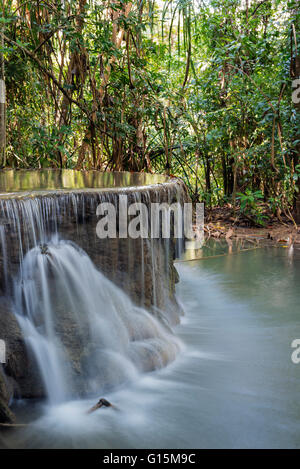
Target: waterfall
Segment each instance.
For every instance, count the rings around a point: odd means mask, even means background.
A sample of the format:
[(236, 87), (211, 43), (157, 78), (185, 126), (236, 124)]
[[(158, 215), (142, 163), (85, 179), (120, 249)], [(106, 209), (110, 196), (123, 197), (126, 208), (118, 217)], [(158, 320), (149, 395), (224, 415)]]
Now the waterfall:
[[(24, 365), (22, 379), (12, 369), (13, 377), (19, 387), (18, 396), (39, 397), (43, 394), (39, 377), (44, 385), (44, 390), (51, 402), (62, 402), (73, 396), (98, 394), (133, 379), (140, 373), (161, 368), (174, 359), (180, 346), (172, 331), (182, 312), (174, 293), (176, 278), (173, 259), (182, 249), (181, 239), (124, 238), (110, 239), (98, 239), (96, 228), (98, 222), (97, 207), (102, 202), (113, 204), (118, 214), (124, 209), (119, 203), (120, 195), (126, 196), (128, 204), (141, 202), (149, 208), (152, 202), (170, 204), (175, 201), (183, 204), (188, 196), (182, 181), (171, 179), (158, 181), (150, 175), (149, 184), (139, 186), (137, 178), (130, 174), (110, 176), (108, 185), (95, 187), (94, 178), (100, 174), (83, 173), (86, 180), (78, 190), (67, 184), (47, 184), (49, 177), (60, 177), (61, 173), (54, 170), (49, 172), (16, 172), (15, 177), (22, 179), (19, 190), (13, 192), (14, 186), (10, 180), (11, 173), (6, 173), (0, 182), (6, 191), (0, 193), (0, 301), (4, 300), (2, 310), (15, 313), (28, 352)], [(26, 353), (24, 344), (18, 348), (16, 339), (9, 349), (16, 362), (21, 362)], [(111, 186), (111, 179), (129, 180), (124, 186)], [(30, 177), (36, 178), (35, 190), (28, 193)], [(9, 322), (10, 315), (2, 315), (3, 322)], [(72, 171), (68, 176), (80, 177)], [(152, 220), (149, 213), (149, 227)], [(138, 184), (129, 186), (132, 181)]]
[(7, 263), (8, 265), (7, 258), (7, 252), (6, 243), (4, 226), (1, 226), (0, 224), (0, 243), (2, 252), (3, 266), (3, 274), (4, 284), (4, 288), (7, 288), (8, 282), (8, 272)]
[(99, 393), (108, 388), (131, 380), (140, 372), (160, 368), (175, 358), (180, 345), (173, 334), (152, 315), (144, 309), (134, 305), (130, 298), (99, 271), (85, 252), (73, 243), (53, 237), (48, 244), (37, 245), (26, 253), (22, 263), (19, 276), (15, 284), (14, 295), (15, 311), (24, 336), (37, 361), (50, 402), (61, 402), (73, 394)]

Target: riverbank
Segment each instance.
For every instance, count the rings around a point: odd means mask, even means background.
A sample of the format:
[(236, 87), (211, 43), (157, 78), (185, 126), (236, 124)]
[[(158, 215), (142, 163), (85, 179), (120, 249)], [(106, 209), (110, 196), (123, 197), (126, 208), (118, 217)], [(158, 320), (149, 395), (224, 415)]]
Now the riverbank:
[(216, 207), (206, 211), (205, 218), (205, 223), (204, 227), (206, 239), (212, 238), (219, 239), (233, 239), (238, 238), (263, 240), (275, 243), (288, 245), (295, 244), (300, 244), (300, 226), (299, 228), (293, 223), (285, 217), (282, 217), (282, 221), (279, 221), (278, 218), (272, 217), (263, 227), (254, 226), (239, 213), (235, 217), (231, 215), (233, 210), (229, 207)]

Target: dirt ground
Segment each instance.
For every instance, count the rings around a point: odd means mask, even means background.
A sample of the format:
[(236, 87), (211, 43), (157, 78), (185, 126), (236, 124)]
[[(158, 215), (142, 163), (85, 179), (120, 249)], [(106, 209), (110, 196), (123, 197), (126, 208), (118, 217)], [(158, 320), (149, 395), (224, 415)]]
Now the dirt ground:
[(232, 216), (232, 209), (225, 207), (216, 207), (206, 211), (205, 216), (205, 234), (206, 238), (225, 238), (230, 239), (239, 238), (250, 239), (267, 240), (273, 243), (281, 243), (287, 245), (296, 244), (300, 244), (300, 224), (298, 229), (290, 220), (284, 218), (280, 221), (274, 217), (269, 220), (264, 227), (259, 227), (253, 226), (249, 221), (245, 219), (239, 214), (235, 217)]

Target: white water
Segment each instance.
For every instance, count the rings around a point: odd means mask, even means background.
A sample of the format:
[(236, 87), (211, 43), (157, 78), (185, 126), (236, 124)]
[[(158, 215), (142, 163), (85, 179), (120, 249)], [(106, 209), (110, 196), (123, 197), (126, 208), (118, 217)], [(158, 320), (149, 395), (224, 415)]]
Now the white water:
[(8, 282), (8, 278), (7, 263), (8, 265), (7, 258), (7, 254), (6, 243), (4, 227), (0, 225), (0, 247), (2, 250), (3, 263), (4, 283), (5, 288), (7, 288)]
[(59, 240), (54, 236), (47, 245), (37, 246), (27, 252), (22, 263), (19, 278), (15, 286), (15, 311), (23, 333), (36, 358), (49, 400), (53, 403), (62, 402), (77, 394), (98, 393), (134, 379), (140, 372), (159, 369), (175, 358), (179, 348), (179, 342), (169, 330), (145, 310), (134, 305), (128, 296), (104, 276), (94, 265), (86, 253), (73, 243)]

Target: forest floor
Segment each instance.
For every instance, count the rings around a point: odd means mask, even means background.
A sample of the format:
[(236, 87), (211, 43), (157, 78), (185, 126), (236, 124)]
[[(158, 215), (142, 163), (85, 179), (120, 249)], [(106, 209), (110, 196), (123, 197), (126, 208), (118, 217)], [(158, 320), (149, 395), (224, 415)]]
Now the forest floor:
[(222, 207), (216, 207), (206, 210), (204, 230), (206, 238), (221, 238), (231, 239), (238, 238), (262, 240), (267, 240), (274, 243), (280, 243), (289, 245), (294, 244), (300, 244), (300, 226), (297, 228), (287, 217), (282, 217), (280, 222), (277, 217), (271, 217), (262, 228), (255, 226), (238, 211), (234, 217), (231, 207), (224, 206)]

